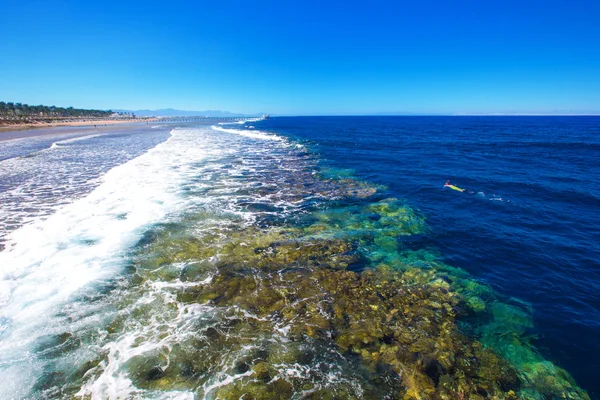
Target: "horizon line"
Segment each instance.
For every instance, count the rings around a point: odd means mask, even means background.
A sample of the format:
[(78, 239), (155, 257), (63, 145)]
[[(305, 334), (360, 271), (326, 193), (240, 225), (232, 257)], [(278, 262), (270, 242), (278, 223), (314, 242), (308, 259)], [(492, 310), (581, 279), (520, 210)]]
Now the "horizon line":
[(369, 116), (378, 117), (387, 116), (408, 117), (419, 116), (417, 117), (434, 116), (454, 117), (471, 116), (498, 116), (496, 117), (524, 116), (556, 117), (575, 116), (600, 116), (600, 113), (563, 114), (518, 113), (512, 114), (507, 113), (473, 114), (466, 113), (448, 114), (438, 114), (430, 113), (416, 114), (384, 113), (364, 114), (360, 114), (355, 114), (270, 114), (271, 117), (338, 117)]

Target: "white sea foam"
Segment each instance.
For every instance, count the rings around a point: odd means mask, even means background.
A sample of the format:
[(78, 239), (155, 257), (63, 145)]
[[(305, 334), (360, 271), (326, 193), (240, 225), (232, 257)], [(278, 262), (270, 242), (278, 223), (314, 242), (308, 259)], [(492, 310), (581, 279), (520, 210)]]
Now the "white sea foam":
[(256, 117), (254, 118), (246, 118), (242, 120), (236, 121), (224, 122), (220, 122), (216, 125), (242, 125), (249, 122), (256, 122), (261, 121), (265, 119), (265, 117)]
[[(108, 312), (106, 304), (115, 305), (126, 321), (116, 334), (101, 333), (97, 346), (106, 357), (98, 366), (88, 371), (79, 395), (99, 399), (144, 398), (161, 399), (192, 399), (193, 395), (186, 391), (164, 393), (143, 390), (135, 386), (134, 377), (128, 375), (128, 367), (138, 359), (161, 355), (159, 367), (166, 368), (173, 345), (193, 340), (200, 327), (211, 323), (211, 315), (218, 311), (210, 306), (177, 302), (176, 293), (191, 287), (211, 283), (210, 271), (201, 276), (202, 281), (184, 282), (177, 279), (149, 280), (132, 291), (119, 293), (116, 289), (96, 304), (72, 301), (83, 290), (94, 293), (95, 284), (117, 277), (128, 260), (131, 248), (154, 223), (180, 219), (179, 214), (191, 210), (206, 210), (209, 216), (193, 227), (195, 233), (210, 232), (235, 220), (235, 225), (253, 223), (257, 215), (275, 211), (253, 210), (243, 204), (273, 206), (284, 210), (296, 207), (294, 198), (287, 198), (273, 180), (275, 170), (287, 176), (304, 167), (292, 153), (286, 154), (291, 144), (281, 138), (258, 131), (224, 130), (225, 133), (252, 133), (252, 138), (270, 141), (257, 142), (230, 135), (215, 134), (209, 127), (174, 130), (171, 138), (139, 157), (109, 171), (94, 190), (85, 197), (63, 207), (44, 220), (39, 219), (11, 233), (7, 240), (7, 249), (0, 255), (0, 370), (10, 384), (0, 388), (0, 398), (26, 398), (36, 379), (44, 375), (45, 361), (36, 359), (35, 342), (44, 335), (102, 329), (106, 322), (101, 315)], [(233, 379), (242, 379), (245, 375), (228, 374), (234, 366), (228, 365), (203, 386), (207, 395)], [(274, 334), (284, 343), (290, 326), (276, 324)], [(174, 276), (187, 265), (182, 263), (159, 267), (153, 272), (160, 276), (163, 268), (171, 268)], [(247, 319), (259, 318), (243, 310), (238, 310)], [(69, 310), (68, 316), (56, 317), (60, 309)], [(64, 363), (76, 355), (69, 353), (59, 360)], [(263, 188), (264, 192), (249, 191), (248, 187)], [(150, 314), (138, 317), (145, 310), (151, 310)], [(81, 354), (82, 363), (90, 359)], [(130, 299), (124, 302), (121, 295)]]
[[(213, 308), (208, 306), (197, 304), (186, 305), (176, 302), (172, 293), (158, 288), (158, 290), (148, 292), (124, 312), (129, 312), (150, 303), (156, 304), (157, 313), (142, 324), (138, 324), (123, 335), (117, 340), (106, 344), (104, 348), (108, 353), (107, 360), (90, 373), (98, 374), (96, 378), (84, 384), (77, 396), (89, 396), (93, 399), (121, 399), (134, 397), (138, 398), (169, 399), (192, 399), (194, 394), (187, 392), (165, 393), (161, 395), (151, 395), (136, 388), (130, 378), (122, 373), (123, 366), (135, 359), (150, 354), (162, 354), (162, 365), (156, 365), (166, 370), (170, 363), (169, 353), (172, 346), (184, 342), (195, 335), (194, 323), (200, 318), (210, 314)], [(169, 335), (165, 336), (164, 331), (169, 331)], [(175, 315), (167, 316), (170, 312)]]
[(45, 219), (39, 219), (12, 232), (7, 238), (5, 251), (0, 253), (0, 321), (3, 331), (0, 341), (0, 370), (4, 369), (3, 377), (12, 384), (0, 386), (0, 398), (22, 397), (32, 386), (40, 371), (31, 353), (36, 340), (53, 328), (56, 312), (81, 289), (93, 283), (113, 278), (125, 264), (124, 252), (134, 244), (148, 227), (185, 208), (186, 201), (180, 194), (180, 188), (186, 180), (190, 164), (197, 162), (211, 153), (199, 145), (193, 135), (174, 131), (171, 138), (141, 156), (111, 170), (102, 179), (102, 183), (87, 196), (63, 207)]
[(265, 132), (256, 130), (250, 131), (235, 129), (231, 129), (223, 128), (219, 126), (212, 126), (212, 129), (223, 132), (252, 138), (256, 139), (269, 140), (283, 141), (284, 139), (281, 137), (273, 134), (269, 134)]
[(226, 386), (244, 377), (250, 376), (254, 371), (250, 370), (244, 373), (232, 375), (225, 374), (217, 380), (209, 385), (205, 386), (205, 393), (210, 394), (215, 390), (219, 389), (218, 388)]
[(58, 141), (53, 144), (55, 144), (62, 145), (76, 142), (93, 138), (98, 137), (103, 135), (101, 134), (90, 134), (92, 135), (79, 136), (72, 138), (67, 139)]
[(242, 121), (226, 122), (219, 122), (218, 125), (242, 125), (247, 121), (243, 120), (240, 120)]
[(117, 136), (109, 135), (103, 140), (94, 141), (85, 139), (95, 138), (98, 134), (73, 137), (74, 136), (24, 138), (7, 142), (0, 142), (0, 218), (0, 250), (3, 248), (9, 234), (19, 227), (38, 219), (53, 214), (59, 208), (85, 196), (101, 183), (99, 178), (110, 169), (138, 156), (166, 139), (165, 132), (153, 132), (145, 135), (135, 134)]
[(60, 148), (67, 144), (76, 142), (93, 138), (103, 135), (101, 134), (90, 134), (92, 135), (77, 136), (77, 137), (61, 140), (54, 142), (51, 145), (47, 150)]

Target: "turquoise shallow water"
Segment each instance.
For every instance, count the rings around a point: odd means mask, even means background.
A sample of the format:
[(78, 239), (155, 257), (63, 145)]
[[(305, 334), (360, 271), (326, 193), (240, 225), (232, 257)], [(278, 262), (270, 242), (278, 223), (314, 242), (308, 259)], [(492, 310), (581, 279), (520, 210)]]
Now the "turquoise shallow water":
[[(101, 136), (36, 144), (28, 140), (6, 144), (3, 171), (15, 178), (0, 191), (7, 204), (22, 205), (2, 208), (2, 216), (14, 224), (4, 231), (6, 248), (0, 254), (0, 368), (10, 384), (0, 388), (1, 398), (151, 398), (164, 399), (227, 398), (504, 398), (508, 399), (577, 398), (597, 398), (591, 372), (595, 366), (597, 317), (597, 217), (598, 187), (592, 178), (598, 149), (596, 119), (492, 118), (364, 118), (280, 118), (212, 128), (205, 125), (159, 126)], [(467, 190), (461, 193), (442, 188), (447, 179)]]

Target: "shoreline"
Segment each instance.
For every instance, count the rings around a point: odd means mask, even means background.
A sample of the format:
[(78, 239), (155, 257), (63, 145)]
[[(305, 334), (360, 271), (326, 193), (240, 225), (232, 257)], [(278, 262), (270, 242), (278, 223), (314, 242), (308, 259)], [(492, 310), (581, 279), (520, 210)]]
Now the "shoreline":
[(83, 131), (107, 131), (118, 128), (123, 128), (127, 126), (140, 126), (150, 122), (157, 122), (156, 118), (142, 120), (138, 119), (116, 120), (102, 120), (90, 122), (86, 121), (61, 122), (51, 123), (24, 124), (0, 126), (0, 142), (17, 139), (27, 138), (50, 135), (58, 135), (68, 133), (73, 129), (71, 133), (75, 134), (79, 131), (78, 127)]
[(0, 133), (7, 132), (38, 129), (41, 128), (47, 128), (63, 126), (81, 126), (104, 125), (109, 125), (130, 123), (143, 122), (153, 122), (157, 120), (157, 118), (150, 118), (146, 119), (111, 119), (92, 121), (73, 121), (41, 122), (37, 122), (20, 124), (0, 125)]

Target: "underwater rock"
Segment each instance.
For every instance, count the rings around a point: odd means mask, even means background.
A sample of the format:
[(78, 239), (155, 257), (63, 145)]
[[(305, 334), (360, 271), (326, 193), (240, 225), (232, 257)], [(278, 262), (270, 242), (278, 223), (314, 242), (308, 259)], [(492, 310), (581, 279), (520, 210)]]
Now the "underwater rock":
[[(373, 203), (334, 207), (307, 215), (299, 226), (224, 227), (194, 236), (175, 234), (166, 229), (145, 242), (134, 266), (139, 287), (157, 282), (174, 282), (172, 290), (165, 284), (165, 298), (148, 299), (129, 313), (137, 320), (150, 320), (159, 308), (180, 317), (183, 306), (200, 306), (214, 311), (210, 318), (200, 320), (171, 344), (169, 333), (156, 336), (168, 346), (161, 352), (146, 352), (127, 363), (128, 374), (136, 387), (151, 390), (193, 390), (201, 397), (248, 399), (319, 398), (476, 399), (564, 398), (589, 399), (565, 371), (536, 354), (526, 335), (532, 319), (527, 311), (505, 303), (487, 286), (474, 280), (464, 271), (441, 263), (437, 254), (423, 250), (412, 251), (400, 238), (427, 232), (423, 218), (411, 208), (392, 198)], [(107, 331), (112, 336), (127, 327), (119, 315)], [(346, 191), (357, 198), (370, 192), (357, 184)], [(334, 181), (337, 186), (344, 178)]]
[[(497, 301), (489, 308), (483, 298), (490, 302), (493, 294), (487, 287), (469, 279), (463, 274), (448, 275), (448, 269), (429, 259), (428, 269), (413, 267), (410, 263), (384, 264), (360, 272), (344, 269), (361, 257), (350, 240), (321, 234), (333, 230), (332, 224), (340, 224), (343, 219), (330, 217), (318, 220), (317, 229), (309, 227), (307, 237), (297, 230), (250, 230), (231, 233), (218, 252), (218, 259), (215, 263), (216, 274), (210, 283), (184, 290), (177, 298), (182, 301), (206, 303), (222, 308), (234, 307), (246, 313), (236, 328), (257, 336), (267, 337), (278, 329), (283, 330), (285, 338), (293, 343), (303, 343), (307, 338), (335, 346), (337, 352), (348, 357), (358, 357), (366, 368), (374, 374), (382, 369), (392, 371), (400, 384), (396, 390), (400, 398), (409, 399), (495, 398), (502, 399), (518, 399), (521, 392), (564, 394), (568, 379), (549, 378), (553, 371), (532, 365), (532, 371), (526, 373), (516, 369), (524, 366), (503, 358), (497, 352), (502, 346), (485, 347), (478, 339), (462, 334), (459, 324), (461, 303), (476, 313), (503, 313)], [(235, 372), (245, 376), (219, 389), (217, 396), (243, 398), (287, 398), (298, 391), (295, 381), (277, 379), (279, 362), (270, 357), (255, 363), (242, 362)], [(381, 236), (375, 231), (368, 240), (381, 250), (391, 252), (398, 250), (397, 242), (385, 232)], [(285, 365), (310, 365), (313, 361), (301, 352), (286, 352)], [(370, 212), (405, 215), (387, 202), (371, 207)], [(357, 218), (345, 214), (347, 223), (355, 223)], [(585, 393), (573, 389), (568, 393), (576, 393), (585, 399)], [(515, 325), (514, 336), (524, 335)], [(361, 256), (373, 259), (368, 251)], [(213, 336), (212, 343), (218, 343), (219, 339)]]

